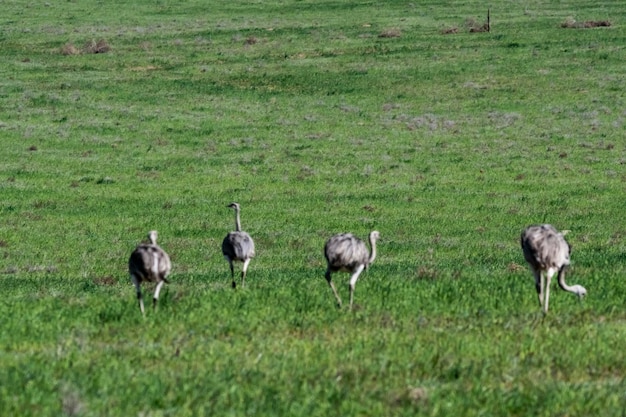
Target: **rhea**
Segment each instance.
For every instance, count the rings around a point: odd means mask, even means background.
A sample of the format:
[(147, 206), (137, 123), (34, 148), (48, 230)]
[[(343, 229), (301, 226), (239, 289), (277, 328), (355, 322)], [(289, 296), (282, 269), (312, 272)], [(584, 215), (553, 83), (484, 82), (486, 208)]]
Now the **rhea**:
[(240, 205), (234, 202), (227, 206), (235, 210), (235, 230), (227, 234), (222, 243), (222, 251), (225, 258), (228, 262), (230, 267), (232, 283), (232, 287), (236, 289), (236, 284), (234, 276), (234, 267), (233, 262), (238, 261), (243, 263), (241, 279), (241, 286), (243, 287), (245, 282), (246, 272), (251, 259), (255, 256), (255, 248), (254, 243), (250, 235), (241, 229), (240, 212)]
[(550, 224), (528, 226), (521, 234), (521, 246), (526, 260), (529, 264), (534, 276), (536, 289), (538, 294), (539, 302), (545, 315), (548, 311), (551, 279), (556, 272), (559, 286), (564, 290), (575, 294), (582, 298), (587, 292), (585, 288), (580, 285), (569, 286), (565, 281), (565, 269), (570, 263), (570, 257), (571, 247), (565, 239), (564, 234), (559, 232)]
[(148, 233), (148, 237), (149, 243), (142, 243), (138, 245), (129, 258), (129, 271), (131, 279), (136, 289), (138, 302), (142, 315), (145, 315), (143, 299), (141, 289), (141, 284), (143, 281), (156, 283), (153, 299), (153, 308), (156, 308), (159, 294), (164, 283), (168, 282), (167, 278), (171, 269), (171, 264), (169, 256), (162, 248), (157, 245), (157, 231), (153, 230)]
[(338, 234), (330, 238), (326, 243), (324, 248), (324, 252), (327, 263), (327, 268), (325, 277), (332, 290), (337, 301), (338, 307), (341, 307), (342, 303), (331, 277), (331, 273), (340, 271), (352, 273), (349, 283), (350, 307), (352, 310), (355, 286), (361, 272), (372, 264), (376, 257), (376, 242), (380, 236), (378, 231), (372, 231), (369, 235), (369, 240), (371, 251), (368, 251), (365, 243), (360, 239), (349, 233)]

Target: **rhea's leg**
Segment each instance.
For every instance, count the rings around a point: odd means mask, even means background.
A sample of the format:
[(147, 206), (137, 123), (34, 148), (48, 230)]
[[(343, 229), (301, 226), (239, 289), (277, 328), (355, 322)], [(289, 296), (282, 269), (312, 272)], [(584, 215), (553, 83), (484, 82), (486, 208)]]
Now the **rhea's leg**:
[(331, 277), (331, 273), (330, 269), (327, 269), (325, 276), (326, 279), (332, 290), (337, 301), (337, 306), (339, 309), (342, 305), (342, 302), (332, 281)]
[(358, 279), (360, 274), (363, 270), (365, 266), (362, 263), (355, 271), (351, 277), (349, 284), (350, 296), (350, 310), (352, 309), (353, 305), (353, 297), (356, 283)]
[(234, 268), (233, 261), (230, 257), (226, 256), (225, 255), (225, 259), (229, 262), (229, 265), (231, 273), (232, 288), (236, 288), (236, 283), (234, 279)]
[(549, 268), (547, 271), (546, 275), (545, 290), (544, 311), (546, 315), (548, 311), (549, 302), (550, 288), (551, 280), (553, 276), (556, 271), (554, 268)]
[(139, 278), (137, 277), (133, 274), (131, 274), (131, 280), (135, 286), (138, 301), (140, 310), (143, 316), (144, 315), (145, 315), (144, 307), (141, 289), (140, 282)]
[(153, 309), (156, 309), (156, 306), (157, 304), (160, 291), (165, 281), (160, 281), (156, 286), (153, 298)]
[(242, 280), (241, 284), (242, 288), (244, 287), (246, 274), (247, 269), (251, 259), (246, 259), (243, 264), (242, 273)]
[(535, 285), (540, 305), (540, 308), (543, 308), (543, 291), (544, 293), (543, 284), (543, 275), (541, 271), (533, 269), (533, 273), (535, 281)]

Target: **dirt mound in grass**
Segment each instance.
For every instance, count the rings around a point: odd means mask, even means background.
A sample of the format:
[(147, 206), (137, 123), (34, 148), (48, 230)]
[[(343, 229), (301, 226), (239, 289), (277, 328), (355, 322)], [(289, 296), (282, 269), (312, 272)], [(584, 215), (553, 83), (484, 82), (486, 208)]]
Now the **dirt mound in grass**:
[(606, 27), (611, 27), (611, 22), (607, 20), (592, 20), (580, 22), (574, 20), (570, 18), (561, 24), (561, 28), (587, 28)]

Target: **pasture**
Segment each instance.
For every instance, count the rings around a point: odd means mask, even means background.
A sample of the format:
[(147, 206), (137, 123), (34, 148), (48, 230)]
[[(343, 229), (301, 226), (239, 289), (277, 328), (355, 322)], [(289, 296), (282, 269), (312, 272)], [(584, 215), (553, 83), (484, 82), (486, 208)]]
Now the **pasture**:
[[(626, 12), (621, 1), (494, 2), (277, 0), (261, 1), (92, 1), (38, 2), (7, 0), (0, 18), (0, 323), (0, 414), (7, 416), (242, 416), (391, 416), (623, 415), (626, 407), (625, 167), (626, 163)], [(553, 285), (549, 313), (543, 317), (519, 241), (521, 229), (532, 223), (550, 223), (569, 232), (573, 260), (565, 280), (588, 288), (583, 301)], [(379, 230), (378, 258), (356, 283), (354, 310), (338, 309), (325, 278), (324, 241), (334, 233), (351, 232), (365, 240), (371, 230)], [(158, 309), (142, 318), (128, 273), (128, 256), (153, 228), (172, 261), (171, 283), (162, 288)], [(222, 238), (235, 227), (229, 203), (240, 202), (242, 228), (254, 238), (257, 252), (248, 269), (245, 288), (231, 289), (230, 269), (221, 252)], [(348, 273), (332, 275), (342, 299), (347, 300)], [(491, 32), (471, 32), (483, 24), (490, 7)], [(586, 28), (584, 22), (610, 21), (609, 27)], [(149, 302), (154, 287), (144, 285), (144, 295)]]

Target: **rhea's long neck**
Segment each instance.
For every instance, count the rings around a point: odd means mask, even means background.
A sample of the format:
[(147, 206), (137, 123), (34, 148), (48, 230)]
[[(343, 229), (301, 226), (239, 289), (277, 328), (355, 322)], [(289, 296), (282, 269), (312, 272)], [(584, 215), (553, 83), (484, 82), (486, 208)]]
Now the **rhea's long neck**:
[(565, 267), (563, 267), (559, 270), (557, 278), (559, 286), (564, 290), (568, 292), (574, 293), (580, 295), (579, 290), (580, 286), (577, 285), (573, 286), (568, 285), (565, 281)]
[(235, 209), (235, 215), (236, 231), (241, 231), (240, 212), (240, 210), (237, 206)]
[(372, 264), (376, 257), (376, 239), (372, 236), (374, 235), (370, 234), (369, 239), (371, 248), (370, 257), (369, 255), (368, 265), (371, 264)]

